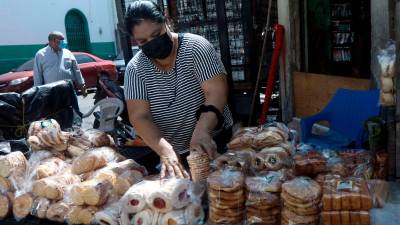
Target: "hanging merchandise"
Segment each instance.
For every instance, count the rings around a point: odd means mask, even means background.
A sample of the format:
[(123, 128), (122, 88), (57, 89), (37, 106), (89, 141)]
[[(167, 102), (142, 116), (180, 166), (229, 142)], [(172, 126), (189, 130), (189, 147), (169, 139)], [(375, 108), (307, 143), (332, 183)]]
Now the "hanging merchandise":
[(396, 84), (394, 79), (396, 74), (395, 73), (396, 50), (395, 41), (389, 41), (386, 48), (379, 51), (377, 58), (381, 68), (380, 74), (376, 78), (379, 84), (379, 88), (381, 89), (381, 93), (380, 104), (383, 106), (392, 106), (396, 104), (396, 95), (395, 91), (396, 89), (395, 84)]
[[(265, 93), (265, 99), (262, 107), (262, 111), (260, 115), (259, 122), (260, 125), (265, 124), (268, 114), (269, 107), (273, 90), (275, 81), (275, 76), (279, 60), (279, 57), (284, 47), (284, 28), (281, 24), (276, 24), (274, 27), (274, 31), (276, 38), (275, 47), (273, 52), (272, 59), (267, 78), (267, 87)], [(284, 61), (285, 54), (282, 54), (283, 62), (284, 65), (285, 63), (285, 59)], [(285, 65), (282, 66), (285, 68)], [(280, 84), (283, 85), (285, 84)]]

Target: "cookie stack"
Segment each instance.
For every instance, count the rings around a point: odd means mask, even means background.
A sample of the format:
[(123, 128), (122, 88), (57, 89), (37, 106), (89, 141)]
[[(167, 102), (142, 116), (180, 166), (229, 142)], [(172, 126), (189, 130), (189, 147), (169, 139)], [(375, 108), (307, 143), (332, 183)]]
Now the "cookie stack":
[(190, 155), (187, 158), (188, 163), (190, 168), (191, 175), (194, 182), (199, 182), (206, 181), (207, 178), (210, 172), (209, 159), (208, 155), (205, 153), (197, 151), (191, 151)]
[(299, 225), (297, 224), (306, 225), (319, 225), (319, 217), (320, 209), (319, 207), (321, 199), (321, 188), (319, 184), (313, 180), (307, 177), (299, 177), (287, 182), (282, 185), (282, 191), (281, 196), (283, 203), (284, 208), (282, 212), (282, 224)]
[(309, 152), (302, 153), (298, 153), (294, 156), (294, 160), (296, 175), (299, 176), (315, 176), (321, 173), (324, 173), (328, 171), (327, 164), (326, 166), (327, 163), (323, 156), (319, 152), (315, 151), (307, 151)]
[(209, 208), (209, 215), (208, 224), (211, 225), (239, 225), (243, 224), (244, 217), (245, 211), (245, 200), (244, 179), (244, 174), (238, 171), (228, 170), (219, 170), (214, 172), (208, 177), (207, 182), (208, 186)]

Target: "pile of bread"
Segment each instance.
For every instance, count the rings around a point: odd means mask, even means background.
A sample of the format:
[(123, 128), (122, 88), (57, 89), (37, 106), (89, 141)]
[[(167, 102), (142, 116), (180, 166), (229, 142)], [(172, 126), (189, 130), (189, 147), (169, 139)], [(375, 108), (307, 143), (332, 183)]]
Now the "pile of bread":
[(133, 160), (127, 160), (114, 150), (110, 138), (104, 133), (94, 130), (70, 133), (61, 131), (56, 121), (52, 120), (45, 120), (32, 123), (30, 127), (28, 140), (32, 150), (28, 160), (23, 153), (16, 151), (0, 157), (0, 218), (5, 218), (12, 213), (17, 220), (23, 219), (30, 214), (39, 218), (60, 222), (66, 221), (70, 224), (90, 224), (96, 222), (100, 224), (112, 224), (119, 219), (119, 213), (110, 215), (114, 208), (118, 210), (119, 200), (132, 185), (143, 180), (146, 170)]
[(120, 224), (123, 225), (137, 224), (144, 225), (168, 225), (172, 224), (179, 225), (194, 225), (201, 224), (204, 219), (204, 212), (200, 202), (200, 198), (193, 194), (191, 181), (186, 179), (169, 179), (165, 180), (146, 180), (132, 186), (121, 199)]

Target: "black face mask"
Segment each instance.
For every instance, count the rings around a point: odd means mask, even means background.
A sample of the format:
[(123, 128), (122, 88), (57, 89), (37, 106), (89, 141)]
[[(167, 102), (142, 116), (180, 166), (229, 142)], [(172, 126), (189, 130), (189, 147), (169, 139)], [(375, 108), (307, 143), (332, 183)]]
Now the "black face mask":
[(143, 52), (148, 58), (155, 59), (163, 59), (169, 56), (171, 52), (173, 47), (173, 43), (166, 31), (166, 33), (150, 41), (142, 46), (141, 47), (141, 48)]

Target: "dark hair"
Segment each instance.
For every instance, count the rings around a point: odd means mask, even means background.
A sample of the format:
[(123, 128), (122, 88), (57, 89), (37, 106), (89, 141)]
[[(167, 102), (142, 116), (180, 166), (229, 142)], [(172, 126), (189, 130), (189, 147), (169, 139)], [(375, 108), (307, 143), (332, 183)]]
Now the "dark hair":
[(148, 0), (140, 0), (130, 4), (127, 9), (125, 16), (125, 23), (126, 31), (130, 34), (132, 34), (132, 30), (135, 25), (137, 25), (144, 20), (150, 20), (154, 22), (161, 23), (165, 23), (166, 19), (162, 10), (159, 6), (152, 1)]

